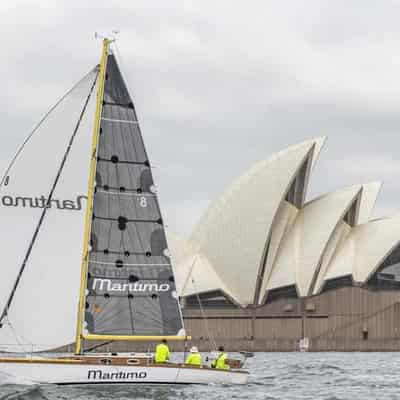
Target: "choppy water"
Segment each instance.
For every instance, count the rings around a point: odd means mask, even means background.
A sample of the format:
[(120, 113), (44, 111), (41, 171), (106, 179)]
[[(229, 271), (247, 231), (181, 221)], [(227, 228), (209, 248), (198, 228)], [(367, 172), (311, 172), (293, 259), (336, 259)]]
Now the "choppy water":
[(248, 366), (252, 374), (248, 386), (242, 386), (119, 386), (59, 387), (50, 385), (36, 386), (28, 386), (9, 382), (0, 386), (0, 399), (46, 400), (61, 400), (72, 399), (76, 400), (151, 399), (164, 400), (187, 399), (193, 400), (266, 399), (283, 399), (287, 400), (316, 399), (333, 400), (400, 399), (400, 353), (256, 353), (255, 358), (248, 360)]

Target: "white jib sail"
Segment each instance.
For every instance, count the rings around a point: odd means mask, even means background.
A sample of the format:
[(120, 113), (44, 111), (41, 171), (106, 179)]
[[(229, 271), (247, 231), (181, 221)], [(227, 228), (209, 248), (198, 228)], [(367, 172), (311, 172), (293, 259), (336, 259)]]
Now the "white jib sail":
[[(86, 198), (97, 87), (92, 92), (73, 144), (30, 256), (0, 333), (0, 350), (13, 351), (37, 351), (54, 348), (74, 342), (78, 306)], [(0, 236), (1, 250), (0, 313), (6, 304), (53, 184), (70, 140), (98, 73), (92, 70), (51, 113), (26, 144), (8, 173), (0, 192)]]

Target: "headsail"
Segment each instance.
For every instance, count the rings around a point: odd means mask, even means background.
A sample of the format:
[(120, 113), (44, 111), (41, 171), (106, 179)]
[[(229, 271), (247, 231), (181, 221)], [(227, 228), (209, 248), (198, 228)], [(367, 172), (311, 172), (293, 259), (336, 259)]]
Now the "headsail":
[(166, 239), (163, 222), (152, 175), (150, 162), (145, 149), (134, 106), (123, 79), (114, 54), (110, 53), (107, 57), (101, 115), (100, 128), (98, 134), (97, 158), (90, 231), (90, 250), (87, 264), (84, 326), (83, 337), (89, 339), (147, 336), (185, 336)]
[(71, 343), (75, 340), (76, 313), (79, 291), (77, 285), (79, 281), (84, 217), (88, 171), (88, 158), (96, 96), (93, 88), (98, 72), (97, 67), (78, 83), (46, 118), (20, 152), (9, 170), (0, 191), (0, 239), (1, 247), (0, 312), (5, 308), (26, 254), (54, 183), (67, 148), (87, 100), (89, 101), (75, 137), (73, 144), (50, 202), (27, 263), (0, 331), (0, 346), (10, 351), (24, 351), (49, 349)]

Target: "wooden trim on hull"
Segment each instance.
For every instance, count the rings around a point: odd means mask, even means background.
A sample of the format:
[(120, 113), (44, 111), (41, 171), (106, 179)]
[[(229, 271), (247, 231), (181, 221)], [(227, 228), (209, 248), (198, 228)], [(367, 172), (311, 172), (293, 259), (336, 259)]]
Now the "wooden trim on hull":
[(75, 364), (80, 365), (78, 364), (83, 364), (80, 360), (68, 359), (61, 359), (33, 358), (0, 358), (0, 363), (20, 363), (25, 364), (23, 363), (30, 364)]
[(208, 383), (190, 382), (163, 382), (155, 381), (137, 382), (127, 381), (125, 382), (88, 382), (82, 383), (82, 382), (60, 383), (56, 383), (54, 384), (60, 386), (89, 385), (107, 385), (107, 386), (111, 384), (116, 385), (208, 385)]

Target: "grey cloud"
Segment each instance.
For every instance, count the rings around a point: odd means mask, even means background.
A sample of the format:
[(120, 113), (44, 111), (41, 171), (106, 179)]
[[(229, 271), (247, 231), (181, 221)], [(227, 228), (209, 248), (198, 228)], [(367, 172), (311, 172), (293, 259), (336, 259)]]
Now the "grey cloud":
[(61, 94), (98, 61), (100, 44), (92, 38), (96, 30), (121, 29), (118, 45), (122, 56), (122, 66), (135, 101), (149, 153), (154, 165), (165, 217), (171, 231), (189, 232), (212, 199), (223, 191), (224, 187), (253, 163), (287, 146), (311, 137), (327, 135), (329, 139), (312, 178), (309, 197), (350, 184), (380, 179), (385, 183), (378, 204), (379, 212), (396, 209), (400, 192), (397, 183), (397, 152), (400, 121), (397, 109), (400, 102), (399, 56), (397, 51), (400, 35), (397, 18), (400, 6), (392, 2), (354, 1), (312, 1), (292, 3), (256, 1), (249, 3), (226, 1), (215, 2), (163, 1), (118, 1), (86, 2), (60, 1), (2, 2), (0, 9), (0, 32), (3, 55), (0, 72), (4, 79), (1, 107), (2, 144), (0, 151), (1, 167), (41, 115)]

